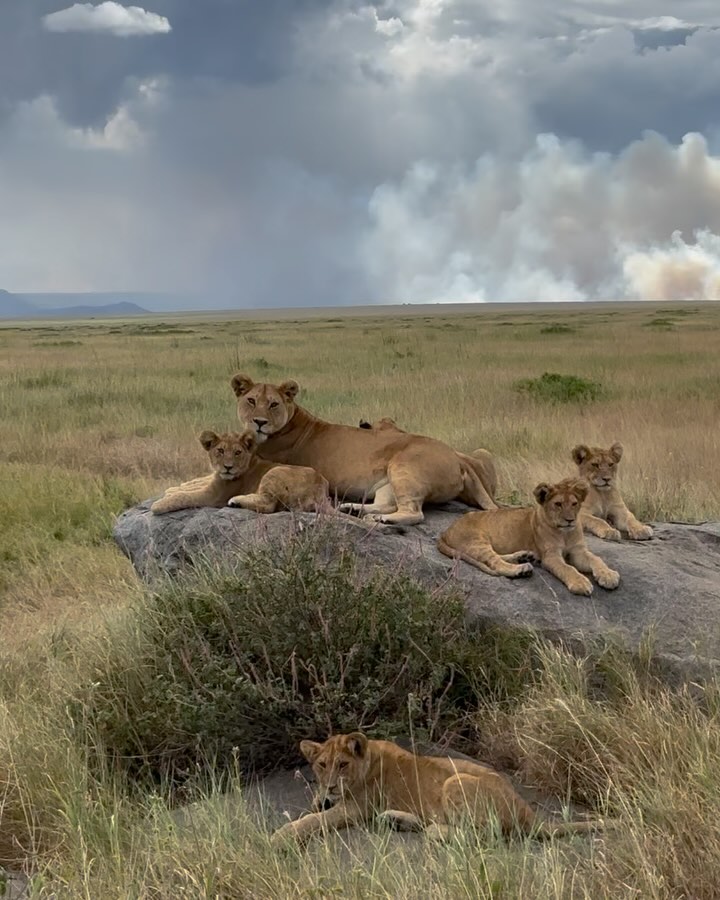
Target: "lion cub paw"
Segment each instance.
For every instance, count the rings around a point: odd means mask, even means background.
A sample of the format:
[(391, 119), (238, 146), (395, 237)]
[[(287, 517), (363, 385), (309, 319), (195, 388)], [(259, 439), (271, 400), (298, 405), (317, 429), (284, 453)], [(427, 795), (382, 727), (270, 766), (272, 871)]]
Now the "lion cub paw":
[(531, 563), (522, 563), (512, 567), (513, 571), (508, 573), (508, 577), (513, 578), (518, 578), (529, 577), (533, 574), (534, 568)]
[(589, 579), (578, 572), (578, 575), (568, 580), (566, 586), (571, 593), (583, 596), (590, 596), (593, 591), (593, 586)]
[(642, 541), (651, 539), (653, 536), (653, 529), (649, 526), (641, 525), (628, 530), (628, 536), (630, 540), (637, 541)]
[(620, 576), (618, 572), (614, 570), (608, 569), (607, 570), (597, 574), (596, 579), (600, 586), (608, 590), (613, 590), (617, 588), (620, 582)]
[(607, 530), (603, 531), (600, 537), (605, 540), (614, 541), (618, 542), (622, 540), (622, 536), (621, 532), (617, 529), (610, 526)]

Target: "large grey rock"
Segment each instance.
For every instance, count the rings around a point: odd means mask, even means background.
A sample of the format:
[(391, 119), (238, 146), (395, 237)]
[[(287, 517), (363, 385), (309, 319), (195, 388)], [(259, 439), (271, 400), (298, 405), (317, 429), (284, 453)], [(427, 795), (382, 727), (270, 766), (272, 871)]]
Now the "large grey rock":
[[(428, 510), (425, 522), (400, 534), (386, 534), (328, 522), (328, 527), (339, 528), (354, 544), (362, 566), (403, 567), (428, 586), (450, 583), (464, 592), (471, 622), (534, 629), (546, 636), (580, 646), (597, 637), (615, 636), (631, 651), (638, 652), (649, 634), (656, 663), (669, 680), (702, 678), (715, 669), (720, 658), (720, 524), (656, 524), (654, 539), (648, 542), (605, 542), (588, 535), (588, 546), (621, 574), (620, 588), (611, 592), (596, 586), (591, 599), (575, 596), (545, 570), (537, 567), (530, 579), (514, 580), (489, 576), (462, 562), (455, 563), (438, 553), (434, 540), (466, 507), (454, 503)], [(236, 508), (185, 510), (157, 517), (150, 513), (148, 501), (121, 514), (114, 528), (115, 539), (143, 578), (150, 581), (157, 572), (176, 572), (204, 557), (237, 558), (238, 552), (260, 541), (285, 539), (292, 530), (316, 526), (318, 518), (311, 514), (278, 513), (267, 517)]]

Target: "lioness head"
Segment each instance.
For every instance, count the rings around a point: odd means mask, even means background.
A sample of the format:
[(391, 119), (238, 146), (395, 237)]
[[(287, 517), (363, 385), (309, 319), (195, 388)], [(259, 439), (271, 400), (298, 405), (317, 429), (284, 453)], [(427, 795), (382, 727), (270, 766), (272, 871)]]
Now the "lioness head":
[(346, 795), (351, 795), (361, 787), (366, 777), (370, 762), (367, 751), (368, 739), (362, 733), (357, 732), (345, 735), (336, 735), (321, 743), (305, 740), (300, 743), (300, 751), (310, 763), (319, 786), (328, 799), (335, 801)]
[(361, 419), (359, 422), (359, 428), (380, 431), (392, 430), (397, 431), (401, 431), (395, 420), (390, 417), (383, 417), (370, 424), (367, 420)]
[(208, 453), (212, 469), (220, 478), (227, 480), (235, 480), (248, 470), (253, 457), (256, 446), (256, 440), (254, 432), (248, 429), (242, 433), (232, 432), (219, 435), (212, 431), (207, 430), (202, 432), (199, 438), (202, 445)]
[(537, 502), (542, 508), (545, 518), (553, 528), (564, 529), (571, 529), (576, 525), (581, 506), (588, 493), (588, 483), (582, 479), (570, 478), (553, 485), (546, 483), (539, 484), (534, 490), (534, 496)]
[(585, 445), (577, 445), (572, 451), (572, 456), (579, 468), (579, 475), (600, 491), (609, 490), (613, 487), (617, 471), (617, 467), (622, 457), (623, 451), (622, 445), (616, 442), (607, 450), (597, 447), (589, 447)]
[(298, 383), (291, 380), (275, 385), (264, 383), (256, 383), (246, 375), (236, 374), (231, 380), (231, 386), (238, 400), (237, 411), (240, 422), (255, 431), (258, 442), (262, 443), (270, 436), (283, 429), (293, 416), (296, 408), (294, 400), (299, 391)]

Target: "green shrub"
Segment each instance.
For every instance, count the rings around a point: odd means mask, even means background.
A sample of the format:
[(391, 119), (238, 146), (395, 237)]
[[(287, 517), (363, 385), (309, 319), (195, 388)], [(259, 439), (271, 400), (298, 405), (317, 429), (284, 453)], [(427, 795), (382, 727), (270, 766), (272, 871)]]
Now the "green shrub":
[(376, 737), (413, 733), (432, 740), (450, 730), (461, 738), (469, 712), (476, 711), (480, 698), (517, 696), (531, 676), (531, 637), (498, 632), (481, 635), (467, 627), (463, 602), (457, 595), (427, 591), (406, 575), (386, 570), (361, 577), (353, 552), (337, 547), (337, 537), (298, 534), (278, 545), (262, 546), (247, 553), (235, 570), (207, 570), (188, 579), (178, 580), (146, 598), (134, 611), (137, 648), (109, 653), (110, 663), (100, 655), (99, 670), (72, 713), (93, 747), (102, 746), (128, 774), (176, 779), (209, 765), (224, 768), (235, 760), (245, 770), (266, 770), (296, 761), (301, 738), (322, 739), (333, 731), (366, 729)]
[(516, 382), (513, 388), (518, 392), (527, 394), (533, 398), (542, 401), (561, 403), (582, 402), (593, 402), (602, 396), (603, 389), (600, 383), (574, 375), (566, 375), (545, 372), (541, 377), (532, 379), (523, 379)]
[(673, 319), (665, 317), (656, 317), (644, 323), (644, 327), (651, 327), (660, 330), (669, 331), (673, 330), (676, 323)]
[(540, 329), (541, 334), (566, 334), (575, 333), (576, 329), (562, 323), (554, 323)]

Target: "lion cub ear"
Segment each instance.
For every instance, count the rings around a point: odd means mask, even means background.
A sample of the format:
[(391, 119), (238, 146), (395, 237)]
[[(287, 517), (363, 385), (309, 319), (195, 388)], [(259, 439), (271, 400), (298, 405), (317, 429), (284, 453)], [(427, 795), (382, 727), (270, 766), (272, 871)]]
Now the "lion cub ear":
[(361, 419), (359, 423), (358, 427), (362, 429), (372, 429), (372, 427), (371, 423), (365, 420)]
[(240, 444), (248, 451), (252, 451), (257, 445), (257, 439), (254, 431), (250, 430), (246, 430), (240, 437)]
[(589, 485), (587, 481), (583, 479), (579, 479), (572, 485), (572, 490), (579, 502), (583, 502), (587, 497), (589, 490)]
[(322, 748), (322, 745), (316, 742), (306, 740), (300, 741), (299, 749), (303, 756), (312, 764), (317, 758)]
[(533, 494), (535, 499), (538, 504), (543, 505), (551, 494), (553, 488), (547, 483), (541, 483), (535, 487)]
[(199, 441), (206, 451), (208, 451), (218, 444), (220, 439), (216, 433), (210, 430), (204, 430), (199, 436)]
[(621, 443), (615, 442), (610, 448), (609, 452), (614, 461), (617, 463), (621, 460), (623, 453), (623, 447)]
[(355, 732), (346, 736), (346, 740), (345, 743), (348, 750), (355, 756), (362, 758), (366, 753), (368, 741), (367, 737), (363, 734), (359, 732)]
[(254, 381), (248, 376), (238, 373), (231, 378), (231, 386), (236, 396), (240, 397), (247, 393), (254, 385)]
[(580, 465), (584, 460), (590, 456), (590, 449), (585, 445), (578, 445), (573, 448), (572, 453), (572, 457), (576, 464)]

